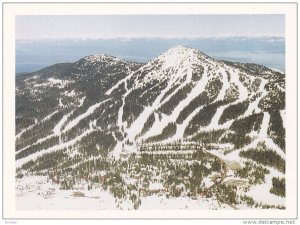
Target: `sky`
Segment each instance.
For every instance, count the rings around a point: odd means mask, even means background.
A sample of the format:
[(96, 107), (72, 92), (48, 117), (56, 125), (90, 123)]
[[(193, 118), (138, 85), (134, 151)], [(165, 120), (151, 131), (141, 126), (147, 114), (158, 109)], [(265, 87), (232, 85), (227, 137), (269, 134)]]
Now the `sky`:
[(122, 15), (112, 16), (106, 15), (60, 16), (30, 15), (16, 16), (16, 72), (19, 73), (35, 71), (56, 63), (69, 62), (74, 62), (88, 55), (103, 53), (131, 61), (146, 63), (175, 45), (182, 45), (198, 49), (211, 57), (224, 60), (255, 63), (282, 70), (285, 70), (285, 20), (284, 15), (244, 15)]
[(251, 37), (268, 36), (285, 37), (285, 32), (284, 15), (154, 15), (148, 15), (132, 16), (128, 15), (122, 16), (44, 16), (26, 16), (16, 16), (16, 40), (64, 39), (86, 39), (137, 38), (182, 38), (221, 37), (236, 36)]

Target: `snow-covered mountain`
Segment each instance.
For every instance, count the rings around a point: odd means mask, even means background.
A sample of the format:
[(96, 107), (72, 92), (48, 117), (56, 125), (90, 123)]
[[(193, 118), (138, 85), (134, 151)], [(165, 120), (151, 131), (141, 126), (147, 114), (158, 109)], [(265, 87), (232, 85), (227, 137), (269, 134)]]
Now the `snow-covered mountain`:
[(29, 173), (44, 175), (56, 180), (62, 189), (76, 189), (83, 179), (89, 189), (101, 187), (110, 192), (118, 199), (132, 199), (133, 208), (139, 208), (144, 191), (148, 197), (157, 194), (153, 185), (167, 196), (195, 198), (200, 195), (210, 199), (215, 197), (218, 202), (235, 208), (252, 207), (271, 208), (284, 208), (285, 182), (284, 178), (285, 166), (285, 75), (264, 66), (215, 60), (195, 49), (179, 46), (175, 46), (146, 64), (133, 63), (107, 55), (91, 55), (72, 63), (57, 64), (34, 73), (16, 77), (16, 157), (17, 177), (22, 177)]

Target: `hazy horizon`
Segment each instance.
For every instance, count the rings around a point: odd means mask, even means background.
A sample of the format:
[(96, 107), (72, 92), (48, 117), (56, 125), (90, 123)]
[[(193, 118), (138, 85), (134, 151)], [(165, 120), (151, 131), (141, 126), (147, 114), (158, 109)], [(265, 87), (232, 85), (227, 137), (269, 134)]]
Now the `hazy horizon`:
[(239, 37), (221, 38), (177, 39), (144, 38), (124, 39), (102, 39), (72, 40), (68, 39), (56, 40), (22, 41), (16, 41), (16, 73), (29, 73), (57, 63), (74, 62), (88, 55), (99, 54), (106, 54), (118, 57), (130, 61), (145, 63), (159, 55), (175, 45), (182, 45), (198, 49), (213, 58), (218, 59), (232, 61), (254, 63), (285, 71), (285, 42), (284, 38), (268, 37), (251, 38)]

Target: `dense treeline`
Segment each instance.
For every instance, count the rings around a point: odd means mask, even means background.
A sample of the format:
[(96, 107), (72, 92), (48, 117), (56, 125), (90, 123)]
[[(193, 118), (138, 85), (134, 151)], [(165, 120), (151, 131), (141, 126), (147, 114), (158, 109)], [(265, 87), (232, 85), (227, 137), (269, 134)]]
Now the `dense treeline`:
[(22, 134), (16, 141), (16, 151), (17, 151), (26, 147), (27, 146), (32, 145), (38, 141), (39, 139), (44, 138), (52, 134), (53, 134), (53, 129), (58, 122), (59, 122), (63, 115), (63, 112), (59, 112), (55, 114), (51, 117), (51, 118), (42, 122), (37, 123), (32, 129), (29, 129), (23, 133)]
[(23, 158), (29, 155), (42, 150), (52, 147), (55, 145), (59, 144), (59, 138), (58, 136), (54, 136), (50, 138), (49, 138), (44, 141), (43, 142), (32, 145), (29, 147), (21, 151), (16, 154), (16, 160), (22, 158)]
[(148, 118), (145, 123), (143, 128), (141, 132), (141, 135), (145, 134), (148, 130), (149, 131), (152, 126), (153, 125), (155, 121), (155, 116), (153, 112)]
[(258, 113), (260, 114), (255, 114), (247, 116), (248, 117), (243, 118), (233, 121), (232, 125), (230, 127), (230, 131), (232, 132), (229, 132), (221, 138), (221, 142), (229, 143), (233, 143), (235, 148), (239, 149), (251, 143), (252, 140), (248, 134), (252, 131), (252, 130), (257, 131), (260, 129), (260, 125), (262, 121), (263, 117), (263, 113)]
[(153, 103), (161, 92), (166, 88), (168, 84), (168, 80), (166, 79), (164, 79), (161, 81), (156, 85), (155, 85), (148, 89), (144, 89), (143, 87), (143, 92), (141, 96), (140, 96), (138, 100), (139, 104), (141, 104), (152, 105)]
[(244, 167), (239, 169), (235, 171), (235, 175), (239, 177), (247, 179), (250, 185), (257, 184), (261, 184), (265, 182), (265, 175), (270, 173), (270, 171), (262, 166), (257, 164), (251, 163), (253, 162), (246, 161)]
[(191, 120), (184, 133), (184, 136), (188, 136), (193, 134), (197, 132), (198, 131), (200, 127), (202, 127), (206, 126), (210, 124), (211, 120), (215, 114), (217, 110), (217, 108), (226, 103), (225, 101), (217, 101), (217, 102), (207, 105), (200, 110), (198, 114), (196, 114), (194, 118)]
[(239, 149), (251, 143), (252, 139), (247, 135), (241, 133), (233, 132), (228, 132), (221, 138), (221, 142), (226, 143), (231, 143), (233, 144), (235, 149)]
[(64, 149), (50, 153), (46, 153), (41, 156), (38, 157), (35, 164), (34, 165), (31, 169), (33, 171), (52, 170), (57, 169), (57, 166), (68, 159), (69, 158), (67, 153), (66, 152), (66, 148)]
[(240, 73), (239, 75), (239, 79), (248, 90), (250, 92), (257, 92), (261, 83), (261, 79), (259, 78), (255, 78), (254, 80), (250, 79), (250, 77), (243, 73)]
[(269, 91), (267, 95), (262, 99), (260, 101), (258, 105), (259, 107), (265, 111), (270, 111), (268, 112), (279, 110), (284, 110), (285, 108), (285, 92), (282, 91), (277, 88), (276, 89), (273, 87), (275, 89), (269, 90)]
[(155, 142), (163, 140), (173, 136), (176, 132), (176, 124), (174, 123), (169, 123), (162, 131), (162, 133), (158, 135), (154, 136), (151, 137), (146, 140), (146, 142)]
[(80, 142), (76, 146), (79, 152), (85, 155), (90, 156), (97, 156), (101, 155), (103, 156), (107, 156), (108, 152), (112, 150), (116, 144), (116, 140), (114, 138), (111, 133), (104, 132), (100, 131), (97, 130), (92, 132), (87, 136), (83, 137)]
[(16, 117), (15, 121), (16, 125), (16, 134), (20, 133), (22, 130), (27, 128), (35, 124), (35, 119), (32, 117), (28, 118), (24, 118), (20, 116)]
[(89, 120), (85, 118), (85, 119), (80, 120), (75, 126), (61, 134), (61, 139), (63, 142), (67, 142), (71, 140), (76, 138), (77, 136), (81, 135), (85, 131), (89, 129)]
[(226, 131), (223, 129), (219, 129), (221, 130), (215, 130), (208, 132), (200, 132), (195, 135), (191, 140), (194, 141), (199, 141), (205, 143), (217, 143), (221, 140), (219, 140), (224, 133)]
[(124, 78), (129, 73), (134, 69), (140, 65), (138, 65), (126, 62), (120, 62), (116, 63), (114, 62), (110, 63), (108, 58), (102, 62), (94, 62), (96, 63), (87, 62), (84, 58), (81, 63), (80, 60), (76, 65), (76, 71), (73, 72), (81, 75), (76, 83), (81, 83), (76, 89), (86, 95), (89, 102), (90, 100), (89, 104), (93, 104), (95, 102), (99, 102), (104, 96), (105, 92), (111, 88), (115, 84), (120, 80)]
[(218, 76), (214, 76), (212, 80), (210, 80), (210, 82), (206, 85), (205, 89), (208, 93), (210, 95), (208, 95), (210, 99), (213, 99), (217, 97), (223, 85), (223, 84), (220, 79), (221, 76), (220, 75)]
[(273, 140), (281, 149), (285, 150), (285, 129), (283, 126), (283, 121), (279, 111), (271, 111), (270, 114), (270, 119), (268, 131), (268, 134)]
[[(69, 116), (66, 121), (66, 122), (62, 128), (63, 130), (65, 126), (65, 125), (80, 115), (84, 113), (92, 106), (96, 104), (104, 101), (108, 99), (109, 98), (105, 97), (96, 101), (92, 101), (87, 99), (87, 97), (85, 97), (85, 99), (83, 103), (80, 107), (75, 108), (73, 112)], [(108, 100), (108, 101), (104, 103), (100, 106), (102, 109), (103, 111), (104, 106), (107, 106), (112, 103), (112, 100)], [(113, 101), (116, 102), (117, 104), (117, 101)]]
[[(135, 119), (141, 114), (144, 109), (144, 106), (137, 103), (135, 99), (129, 94), (125, 99), (125, 103), (123, 109), (123, 118), (122, 116), (123, 121), (127, 121), (128, 126), (130, 126)], [(137, 97), (138, 99), (138, 96)]]
[(171, 94), (181, 85), (181, 83), (185, 81), (186, 77), (186, 75), (180, 80), (183, 80), (173, 85), (163, 96), (160, 101), (161, 102), (162, 102)]
[(263, 143), (258, 146), (258, 147), (254, 149), (250, 149), (246, 151), (241, 151), (240, 154), (241, 157), (248, 158), (253, 160), (264, 165), (269, 166), (275, 168), (281, 172), (285, 173), (285, 160), (283, 159), (275, 152), (274, 151), (267, 148), (264, 143)]
[(238, 118), (240, 115), (244, 114), (247, 109), (249, 105), (249, 101), (247, 100), (242, 102), (241, 102), (230, 106), (224, 109), (223, 113), (220, 118), (219, 123), (222, 124), (230, 120)]
[(263, 113), (258, 113), (260, 114), (253, 114), (248, 116), (234, 121), (230, 127), (230, 130), (232, 130), (239, 134), (244, 135), (251, 132), (252, 130), (257, 131), (260, 129), (260, 126), (262, 122), (263, 117)]
[[(16, 97), (16, 133), (19, 133), (23, 129), (29, 126), (34, 124), (35, 120), (40, 121), (45, 117), (53, 112), (57, 108), (59, 103), (58, 98), (59, 100), (59, 96), (58, 91), (52, 90), (56, 88), (51, 88), (44, 90), (40, 93), (36, 92), (32, 93), (32, 88), (28, 87), (29, 90), (25, 90), (24, 94), (17, 94)], [(34, 116), (32, 115), (34, 111)]]
[(101, 127), (103, 130), (105, 127), (105, 130), (111, 130), (115, 125), (117, 121), (118, 115), (118, 111), (122, 104), (122, 101), (118, 99), (112, 99), (112, 100), (108, 102), (105, 104), (101, 105), (101, 107), (97, 108), (94, 112), (90, 117), (92, 121), (96, 120), (96, 126)]
[(273, 177), (272, 180), (272, 188), (270, 189), (270, 193), (283, 197), (285, 197), (285, 178), (281, 178)]
[(201, 80), (202, 76), (203, 76), (204, 70), (203, 66), (199, 65), (195, 65), (193, 66), (192, 79), (195, 83), (196, 82), (200, 80)]
[(232, 83), (230, 83), (230, 88), (228, 88), (225, 92), (225, 94), (224, 99), (229, 102), (233, 102), (237, 100), (239, 97), (239, 91), (238, 86)]
[(233, 186), (229, 186), (222, 184), (218, 186), (217, 187), (217, 192), (216, 196), (219, 201), (225, 203), (233, 204), (234, 205), (238, 203), (237, 200), (237, 187)]
[(176, 122), (181, 124), (194, 110), (203, 105), (205, 105), (209, 103), (210, 101), (210, 97), (209, 99), (208, 95), (206, 91), (204, 91), (190, 102), (190, 104), (181, 111), (176, 121)]
[(177, 105), (183, 100), (184, 100), (191, 91), (194, 86), (194, 84), (193, 83), (189, 83), (180, 89), (165, 103), (159, 108), (159, 112), (160, 111), (166, 114), (170, 115)]

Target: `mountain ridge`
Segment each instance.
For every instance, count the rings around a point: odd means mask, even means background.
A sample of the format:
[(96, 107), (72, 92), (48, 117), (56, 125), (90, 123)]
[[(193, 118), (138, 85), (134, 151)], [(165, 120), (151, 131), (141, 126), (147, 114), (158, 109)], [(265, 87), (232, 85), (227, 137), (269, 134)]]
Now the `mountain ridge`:
[[(72, 64), (60, 64), (57, 70), (53, 67), (33, 73), (23, 78), (19, 78), (16, 87), (16, 170), (22, 173), (29, 170), (39, 171), (35, 163), (44, 161), (46, 158), (68, 174), (78, 171), (80, 164), (94, 160), (121, 161), (130, 159), (136, 155), (155, 154), (190, 154), (196, 150), (186, 149), (186, 142), (190, 146), (196, 143), (205, 149), (214, 148), (210, 151), (204, 150), (205, 154), (212, 154), (227, 162), (235, 162), (246, 168), (248, 162), (255, 162), (260, 166), (271, 171), (266, 177), (268, 188), (272, 186), (272, 177), (284, 177), (285, 143), (285, 76), (280, 73), (263, 66), (214, 60), (198, 50), (181, 46), (176, 46), (145, 64), (132, 63), (115, 57), (98, 54), (85, 57)], [(58, 154), (64, 154), (64, 162), (54, 161)], [(261, 162), (261, 155), (268, 151), (269, 157)], [(46, 168), (53, 170), (52, 166), (45, 166), (43, 172)], [(150, 150), (157, 146), (160, 150)]]

